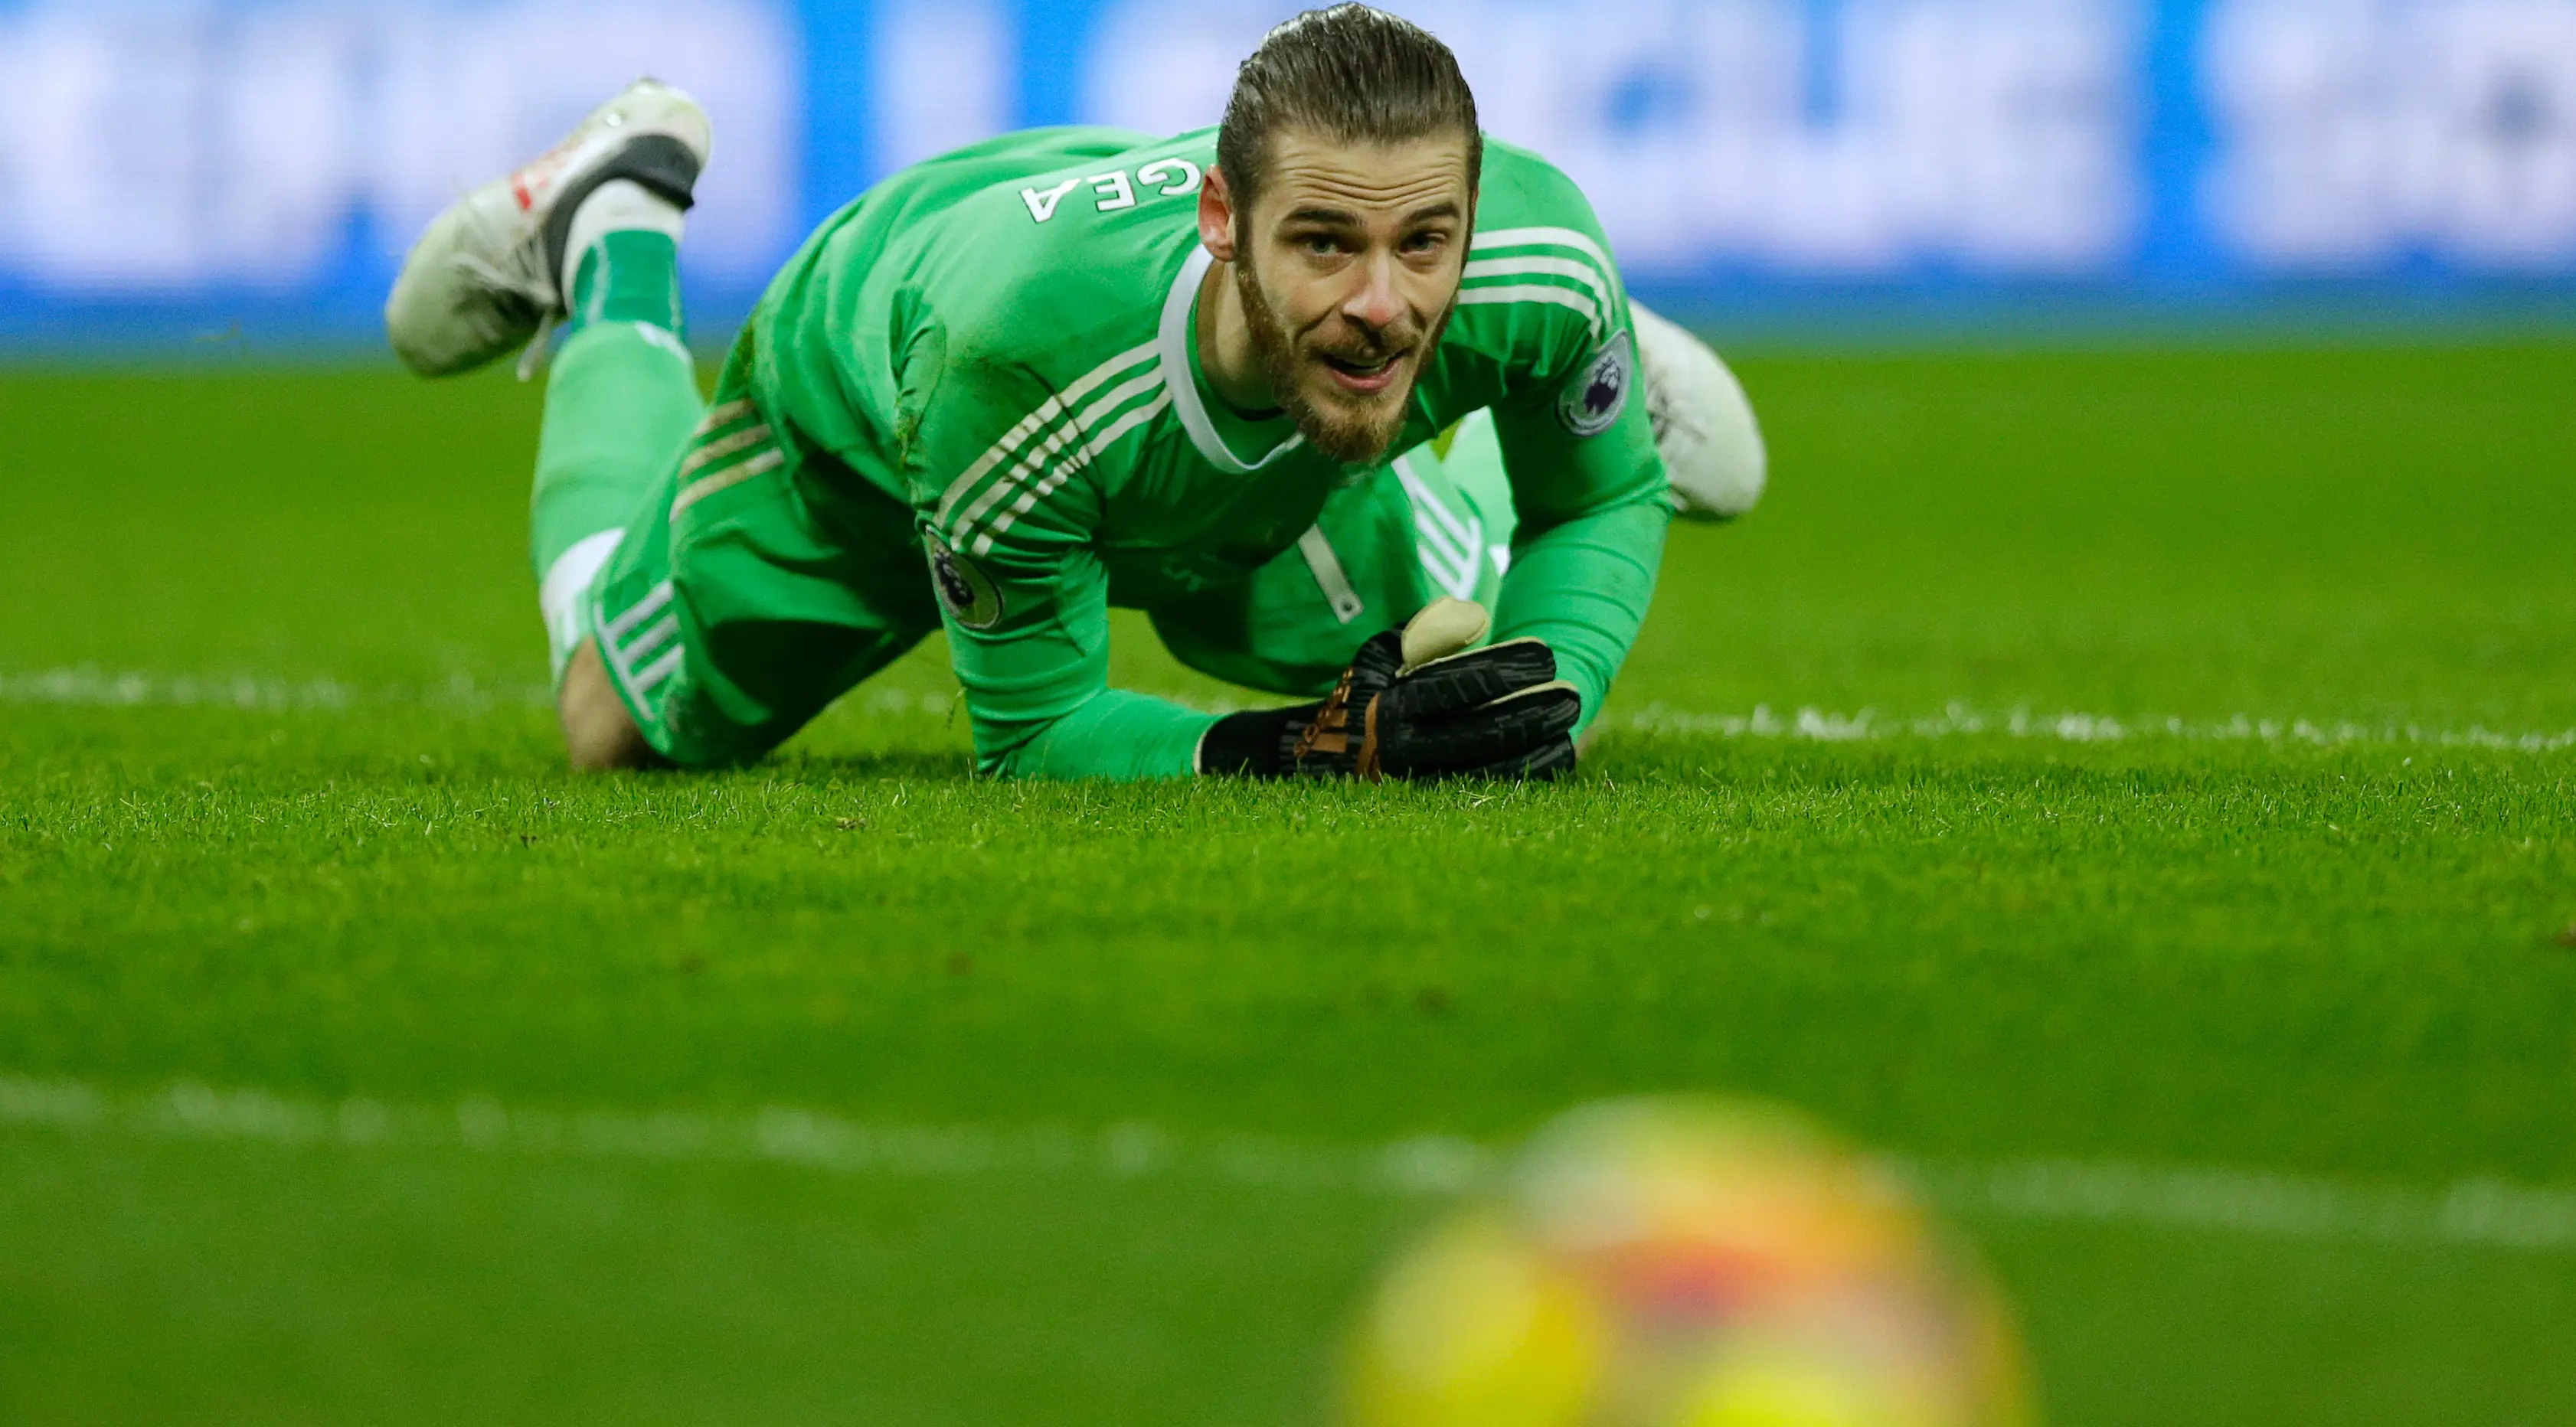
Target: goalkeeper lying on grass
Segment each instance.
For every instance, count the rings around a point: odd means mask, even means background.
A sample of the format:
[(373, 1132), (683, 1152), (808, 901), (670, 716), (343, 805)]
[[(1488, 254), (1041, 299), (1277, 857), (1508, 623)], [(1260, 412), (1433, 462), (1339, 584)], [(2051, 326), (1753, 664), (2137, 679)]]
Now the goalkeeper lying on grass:
[[(392, 345), (415, 370), (438, 376), (487, 364), (563, 323), (540, 443), (531, 534), (570, 756), (578, 768), (727, 764), (758, 757), (944, 623), (984, 772), (1018, 776), (1141, 778), (1204, 774), (1553, 777), (1569, 767), (1650, 602), (1672, 498), (1638, 374), (1638, 321), (1669, 429), (1715, 477), (1702, 501), (1730, 514), (1759, 489), (1759, 450), (1740, 393), (1707, 348), (1631, 308), (1585, 197), (1545, 161), (1479, 136), (1472, 97), (1446, 47), (1407, 22), (1349, 4), (1282, 25), (1243, 66), (1221, 129), (1163, 141), (1097, 128), (1005, 135), (895, 174), (831, 218), (776, 277), (703, 403), (679, 331), (676, 247), (711, 133), (687, 96), (647, 80), (618, 95), (547, 155), (442, 214), (413, 249), (386, 309)], [(1235, 683), (1324, 702), (1217, 717), (1107, 686), (1108, 607), (1141, 607), (1182, 662)]]

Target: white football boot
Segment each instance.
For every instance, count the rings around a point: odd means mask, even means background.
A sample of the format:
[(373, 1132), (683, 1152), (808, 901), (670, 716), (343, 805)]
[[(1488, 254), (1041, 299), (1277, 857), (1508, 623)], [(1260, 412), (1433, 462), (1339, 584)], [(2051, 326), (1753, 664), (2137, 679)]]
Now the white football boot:
[(649, 78), (638, 80), (591, 114), (555, 147), (511, 174), (481, 186), (445, 210), (428, 226), (407, 257), (384, 309), (388, 336), (396, 353), (415, 373), (435, 377), (469, 372), (531, 341), (521, 374), (529, 375), (542, 351), (542, 335), (566, 309), (566, 246), (580, 202), (605, 182), (624, 178), (685, 211), (711, 151), (711, 126), (701, 107), (684, 92)]
[(1665, 462), (1676, 514), (1692, 520), (1728, 520), (1747, 512), (1758, 502), (1767, 481), (1767, 454), (1756, 419), (1740, 384), (1716, 353), (1687, 330), (1631, 301), (1649, 417), (1657, 447)]

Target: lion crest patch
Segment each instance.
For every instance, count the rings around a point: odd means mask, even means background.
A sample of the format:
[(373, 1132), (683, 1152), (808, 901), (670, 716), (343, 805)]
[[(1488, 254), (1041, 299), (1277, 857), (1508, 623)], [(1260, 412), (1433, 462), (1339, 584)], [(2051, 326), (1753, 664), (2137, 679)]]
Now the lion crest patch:
[(998, 624), (1005, 610), (999, 592), (990, 578), (967, 557), (951, 549), (937, 534), (927, 534), (924, 539), (934, 585), (943, 606), (960, 627), (974, 631), (988, 630)]
[(1579, 437), (1591, 437), (1611, 427), (1624, 411), (1636, 378), (1631, 337), (1623, 331), (1608, 341), (1566, 385), (1558, 401), (1558, 415), (1568, 431)]

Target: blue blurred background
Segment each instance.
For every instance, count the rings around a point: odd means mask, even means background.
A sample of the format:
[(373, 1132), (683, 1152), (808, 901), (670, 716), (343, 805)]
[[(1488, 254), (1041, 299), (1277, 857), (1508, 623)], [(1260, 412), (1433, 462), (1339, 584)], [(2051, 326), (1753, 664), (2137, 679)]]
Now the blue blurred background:
[[(1924, 331), (2104, 324), (2414, 326), (2576, 323), (2576, 0), (1424, 0), (1394, 5), (1444, 35), (1462, 54), (1493, 132), (1548, 153), (1587, 184), (1638, 292), (1681, 314), (1742, 329)], [(0, 0), (0, 350), (34, 353), (367, 347), (399, 251), (452, 194), (533, 154), (624, 79), (648, 70), (693, 88), (716, 116), (719, 148), (687, 252), (700, 331), (742, 311), (807, 226), (894, 166), (1007, 126), (1089, 121), (1167, 132), (1214, 122), (1236, 61), (1293, 3), (1269, 0), (142, 0)]]

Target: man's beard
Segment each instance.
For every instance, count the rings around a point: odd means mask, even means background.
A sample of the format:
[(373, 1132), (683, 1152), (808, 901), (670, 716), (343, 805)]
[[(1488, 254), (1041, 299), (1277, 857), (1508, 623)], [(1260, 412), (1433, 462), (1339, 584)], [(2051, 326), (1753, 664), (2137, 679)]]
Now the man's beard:
[[(1401, 385), (1379, 396), (1364, 409), (1309, 400), (1300, 378), (1304, 375), (1296, 342), (1276, 313), (1249, 262), (1235, 263), (1235, 280), (1252, 342), (1280, 407), (1309, 445), (1330, 458), (1346, 464), (1369, 464), (1384, 459), (1402, 430), (1419, 370), (1418, 364)], [(1454, 299), (1428, 331), (1415, 338), (1402, 327), (1381, 330), (1367, 352), (1333, 354), (1366, 358), (1395, 350), (1417, 364), (1436, 344), (1456, 303)]]

